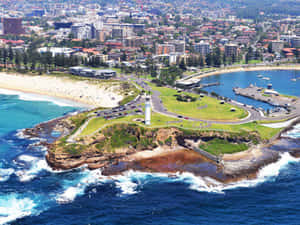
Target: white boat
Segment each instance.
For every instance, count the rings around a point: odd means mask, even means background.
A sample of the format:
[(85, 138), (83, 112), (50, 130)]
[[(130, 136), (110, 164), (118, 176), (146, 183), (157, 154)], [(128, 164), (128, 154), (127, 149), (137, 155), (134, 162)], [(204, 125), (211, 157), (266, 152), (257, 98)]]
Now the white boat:
[(291, 79), (291, 81), (296, 82), (297, 80), (298, 79), (295, 78)]
[(268, 77), (264, 77), (261, 79), (266, 80), (270, 80), (270, 78)]
[(264, 77), (260, 74), (256, 77), (260, 78)]

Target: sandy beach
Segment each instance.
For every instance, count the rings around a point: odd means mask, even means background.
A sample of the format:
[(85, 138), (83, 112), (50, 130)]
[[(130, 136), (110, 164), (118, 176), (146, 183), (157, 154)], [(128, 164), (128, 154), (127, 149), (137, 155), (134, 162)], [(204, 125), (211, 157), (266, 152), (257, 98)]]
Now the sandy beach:
[(202, 78), (210, 76), (219, 75), (226, 73), (240, 72), (247, 71), (253, 71), (272, 70), (300, 70), (300, 65), (287, 65), (285, 66), (260, 66), (242, 67), (234, 68), (222, 69), (212, 72), (207, 73), (194, 77), (195, 78)]
[(3, 89), (47, 96), (57, 98), (64, 99), (70, 101), (76, 102), (91, 108), (102, 107), (112, 107), (117, 106), (119, 101), (123, 100), (123, 96), (119, 94), (120, 88), (119, 84), (117, 83), (113, 85), (109, 83), (98, 81), (100, 82), (94, 82), (86, 80), (85, 81), (77, 80), (73, 80), (65, 77), (60, 78), (52, 76), (42, 76), (24, 75), (16, 74), (0, 73), (0, 88)]

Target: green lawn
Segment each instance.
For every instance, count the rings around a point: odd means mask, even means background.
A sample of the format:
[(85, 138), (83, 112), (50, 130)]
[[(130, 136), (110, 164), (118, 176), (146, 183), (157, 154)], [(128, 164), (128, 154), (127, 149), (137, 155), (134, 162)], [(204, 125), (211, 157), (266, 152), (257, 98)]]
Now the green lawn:
[(272, 128), (261, 125), (255, 122), (251, 122), (249, 123), (238, 125), (233, 125), (215, 124), (211, 124), (213, 125), (209, 128), (215, 130), (219, 130), (231, 132), (239, 132), (243, 131), (246, 132), (257, 131), (260, 135), (262, 139), (267, 140), (271, 138), (277, 134), (281, 129), (282, 128)]
[[(195, 118), (200, 119), (210, 120), (225, 121), (232, 121), (241, 119), (246, 117), (248, 114), (245, 110), (231, 105), (227, 103), (223, 104), (220, 104), (220, 101), (214, 98), (208, 97), (206, 96), (202, 98), (195, 94), (183, 93), (197, 98), (196, 102), (187, 102), (177, 101), (175, 94), (182, 94), (171, 88), (162, 87), (158, 87), (152, 84), (150, 84), (153, 89), (158, 91), (162, 94), (160, 96), (162, 100), (164, 105), (168, 110), (168, 111), (173, 112), (179, 114), (183, 116)], [(235, 108), (236, 112), (231, 112), (231, 108)]]
[(248, 148), (247, 144), (244, 143), (240, 144), (235, 143), (231, 143), (225, 140), (217, 138), (214, 139), (209, 141), (205, 143), (199, 145), (199, 149), (200, 148), (214, 155), (219, 155), (220, 153), (225, 154), (230, 154), (242, 151), (249, 149)]
[[(183, 120), (176, 118), (169, 117), (161, 114), (156, 113), (152, 113), (151, 120), (151, 125), (146, 127), (154, 128), (163, 127), (174, 127), (190, 129), (200, 129), (208, 124), (201, 122), (195, 122)], [(141, 118), (139, 119), (144, 119), (144, 115), (132, 115), (130, 116), (120, 117), (120, 118), (112, 120), (107, 120), (103, 118), (95, 118), (91, 120), (87, 126), (82, 132), (80, 136), (90, 135), (91, 134), (104, 127), (112, 124), (123, 123), (133, 123), (137, 124), (141, 126), (146, 126), (141, 122), (135, 122), (134, 119)]]
[[(183, 120), (176, 118), (169, 117), (161, 114), (156, 113), (152, 113), (151, 120), (151, 126), (146, 126), (152, 128), (167, 127), (176, 127), (185, 129), (198, 130), (216, 130), (232, 132), (246, 132), (257, 131), (260, 135), (262, 139), (267, 140), (277, 134), (281, 129), (279, 128), (272, 128), (263, 126), (254, 122), (249, 123), (240, 125), (231, 125), (213, 124), (207, 127), (207, 124), (203, 122), (198, 122)], [(139, 118), (144, 120), (144, 115), (135, 115), (131, 116), (127, 116), (112, 120), (106, 120), (103, 118), (95, 118), (91, 120), (87, 126), (83, 131), (80, 136), (90, 135), (100, 129), (104, 127), (112, 124), (125, 123), (134, 123), (141, 126), (145, 126), (142, 122), (135, 122), (134, 119)]]

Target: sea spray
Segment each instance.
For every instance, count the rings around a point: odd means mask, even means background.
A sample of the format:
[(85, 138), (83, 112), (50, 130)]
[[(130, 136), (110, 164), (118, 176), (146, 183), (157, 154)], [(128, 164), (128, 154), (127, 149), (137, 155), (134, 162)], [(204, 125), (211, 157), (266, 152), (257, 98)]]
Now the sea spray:
[(290, 130), (280, 136), (284, 137), (296, 139), (299, 139), (300, 137), (300, 124), (298, 124), (294, 126), (292, 130)]
[(23, 197), (19, 196), (16, 194), (8, 194), (10, 195), (1, 196), (0, 199), (0, 224), (5, 224), (12, 221), (16, 220), (16, 219), (31, 215), (39, 212), (35, 211), (36, 203), (31, 199), (27, 197)]
[(91, 171), (87, 169), (85, 169), (80, 173), (78, 174), (78, 178), (70, 181), (68, 180), (63, 181), (63, 191), (57, 195), (56, 200), (57, 203), (64, 204), (74, 201), (77, 196), (80, 196), (84, 194), (85, 189), (89, 186), (93, 184), (98, 184), (103, 183), (107, 181), (107, 178), (101, 175), (101, 170), (99, 169)]

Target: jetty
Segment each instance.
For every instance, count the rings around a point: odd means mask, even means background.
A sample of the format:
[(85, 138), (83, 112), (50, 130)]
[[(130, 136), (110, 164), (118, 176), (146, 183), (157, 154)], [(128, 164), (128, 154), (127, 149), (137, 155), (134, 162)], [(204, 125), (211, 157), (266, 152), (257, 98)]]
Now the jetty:
[(297, 97), (289, 96), (285, 96), (272, 89), (267, 89), (260, 87), (259, 87), (252, 85), (248, 86), (250, 87), (245, 88), (241, 88), (237, 87), (232, 89), (235, 93), (235, 94), (250, 98), (256, 100), (267, 103), (271, 105), (286, 108), (292, 108), (295, 104), (298, 99)]

